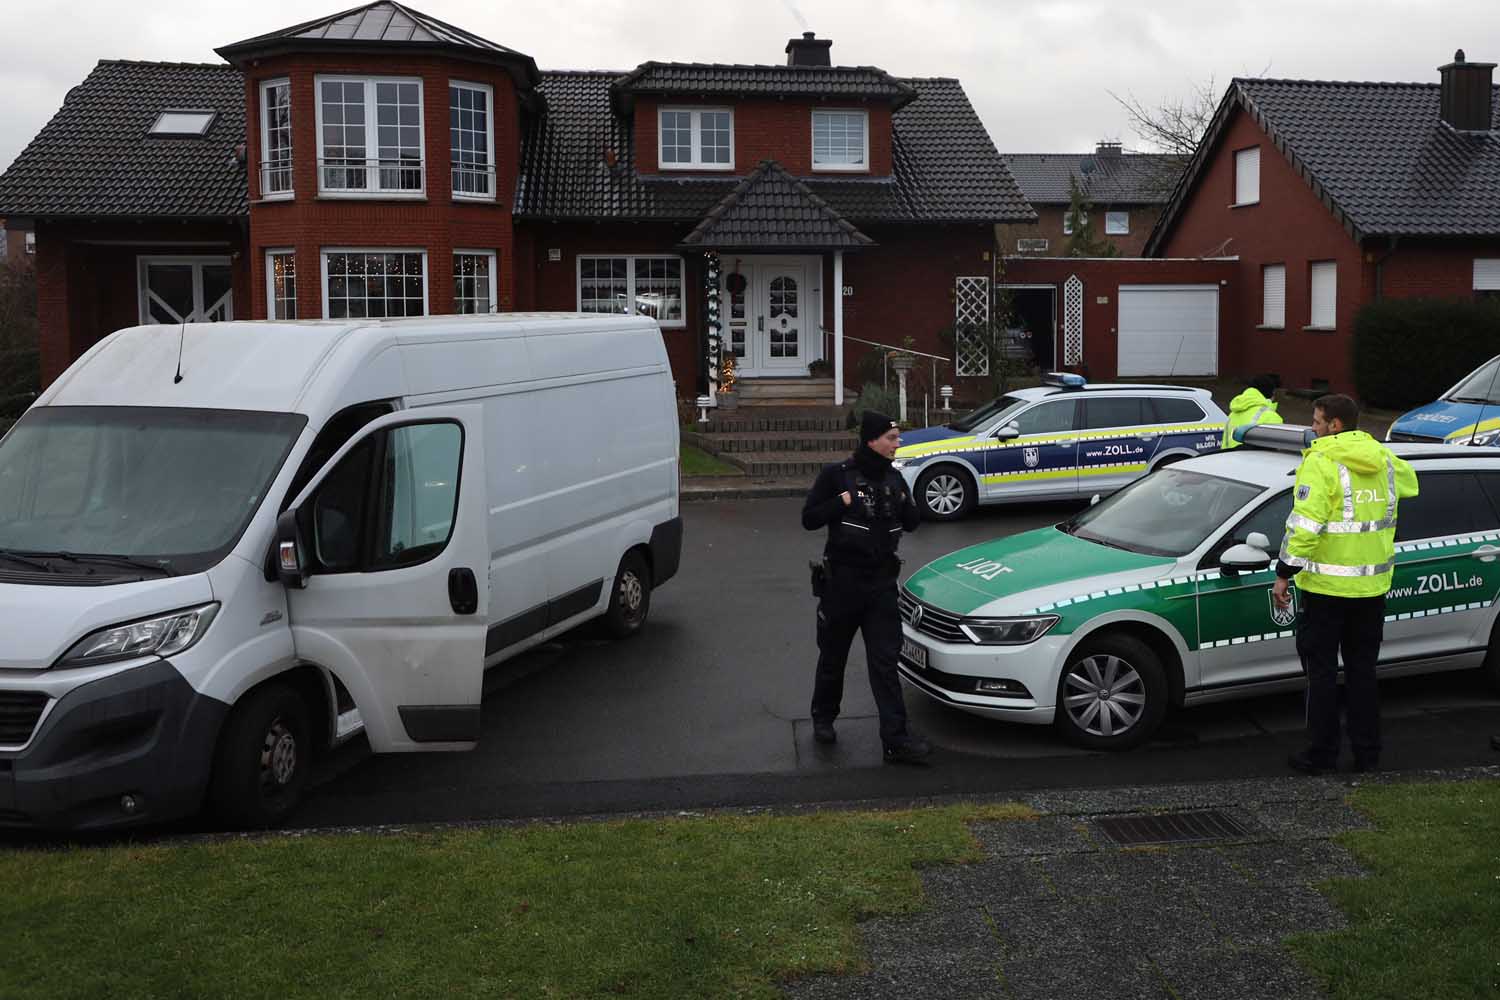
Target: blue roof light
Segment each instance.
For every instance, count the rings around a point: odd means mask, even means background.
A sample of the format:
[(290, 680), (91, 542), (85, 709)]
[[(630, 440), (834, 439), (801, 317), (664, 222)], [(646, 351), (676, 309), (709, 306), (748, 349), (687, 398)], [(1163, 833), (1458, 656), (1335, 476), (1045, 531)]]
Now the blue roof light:
[(1082, 388), (1087, 384), (1084, 377), (1075, 373), (1061, 372), (1048, 372), (1043, 375), (1041, 380), (1044, 385), (1062, 388)]

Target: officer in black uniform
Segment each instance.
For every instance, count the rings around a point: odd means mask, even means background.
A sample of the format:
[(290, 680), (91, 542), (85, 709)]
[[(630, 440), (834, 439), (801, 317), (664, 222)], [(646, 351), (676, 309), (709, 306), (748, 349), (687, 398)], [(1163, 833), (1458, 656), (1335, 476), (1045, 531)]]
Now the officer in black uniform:
[(861, 422), (860, 445), (850, 459), (824, 467), (807, 496), (801, 516), (806, 530), (828, 528), (823, 574), (815, 574), (815, 592), (820, 598), (817, 614), (818, 660), (811, 711), (815, 741), (826, 744), (837, 741), (833, 722), (839, 714), (847, 656), (856, 630), (863, 633), (870, 682), (880, 719), (880, 732), (886, 762), (914, 763), (929, 755), (929, 744), (909, 732), (897, 665), (902, 634), (896, 589), (900, 564), (897, 554), (901, 533), (917, 529), (920, 514), (900, 474), (891, 467), (899, 441), (898, 424), (885, 415), (866, 411)]

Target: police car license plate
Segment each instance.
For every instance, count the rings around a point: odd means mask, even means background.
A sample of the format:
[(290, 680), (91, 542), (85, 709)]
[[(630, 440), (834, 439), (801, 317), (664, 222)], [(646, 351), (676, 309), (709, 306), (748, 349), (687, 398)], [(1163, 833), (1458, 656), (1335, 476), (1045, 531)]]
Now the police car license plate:
[(901, 651), (901, 657), (920, 669), (927, 669), (928, 653), (927, 649), (911, 640), (903, 637)]

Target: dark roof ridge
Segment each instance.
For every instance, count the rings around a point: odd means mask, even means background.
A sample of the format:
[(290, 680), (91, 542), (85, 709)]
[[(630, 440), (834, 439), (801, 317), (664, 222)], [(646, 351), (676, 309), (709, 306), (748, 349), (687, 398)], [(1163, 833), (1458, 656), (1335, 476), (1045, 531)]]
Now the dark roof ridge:
[(823, 215), (825, 222), (830, 224), (855, 246), (872, 246), (875, 242), (860, 231), (832, 206), (774, 159), (764, 159), (706, 213), (699, 223), (680, 243), (684, 246), (695, 246), (706, 242), (706, 235), (742, 202), (746, 196), (766, 179), (789, 182), (793, 190)]
[(1287, 84), (1311, 86), (1372, 87), (1440, 88), (1441, 84), (1437, 82), (1407, 81), (1336, 80), (1327, 80), (1299, 78), (1233, 77), (1230, 82), (1237, 84)]
[(631, 71), (628, 70), (611, 70), (595, 69), (559, 68), (557, 69), (543, 69), (539, 70), (543, 75), (570, 76), (586, 76), (619, 77)]
[(677, 61), (647, 60), (629, 72), (649, 67), (674, 68), (750, 69), (759, 69), (796, 72), (803, 71), (830, 71), (845, 70), (872, 71), (891, 76), (889, 72), (881, 67), (870, 65), (840, 65), (822, 66), (790, 65), (771, 63), (736, 63)]
[(96, 66), (109, 65), (127, 65), (150, 66), (168, 68), (195, 68), (239, 71), (228, 62), (212, 63), (186, 62), (157, 60), (113, 59), (102, 58), (96, 61)]
[(939, 83), (949, 83), (958, 84), (962, 81), (955, 77), (941, 76), (909, 76), (905, 77), (893, 77), (899, 81), (904, 82)]

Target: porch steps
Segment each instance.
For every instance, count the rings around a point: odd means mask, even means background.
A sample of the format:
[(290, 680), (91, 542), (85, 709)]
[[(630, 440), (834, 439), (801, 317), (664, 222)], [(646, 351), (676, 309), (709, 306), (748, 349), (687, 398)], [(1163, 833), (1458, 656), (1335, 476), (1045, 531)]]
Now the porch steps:
[(750, 478), (808, 484), (825, 464), (841, 460), (852, 453), (857, 435), (848, 425), (848, 407), (821, 406), (745, 405), (743, 399), (737, 409), (712, 411), (709, 421), (683, 429), (683, 442), (699, 448), (743, 470)]
[(825, 433), (847, 430), (849, 407), (819, 406), (742, 406), (729, 410), (720, 408), (711, 411), (708, 422), (693, 424), (697, 432), (712, 434), (763, 432), (802, 432)]
[(825, 465), (843, 460), (851, 454), (852, 448), (833, 451), (820, 452), (804, 451), (733, 452), (721, 454), (721, 458), (743, 469), (749, 477), (801, 481), (810, 487), (813, 479)]
[(833, 378), (815, 378), (803, 376), (780, 378), (747, 378), (736, 380), (735, 391), (741, 406), (786, 406), (831, 405), (834, 393)]
[(732, 454), (777, 452), (798, 453), (816, 452), (823, 453), (840, 450), (853, 451), (856, 435), (852, 430), (842, 429), (835, 431), (818, 430), (810, 431), (782, 430), (710, 433), (684, 432), (684, 441), (728, 460)]

